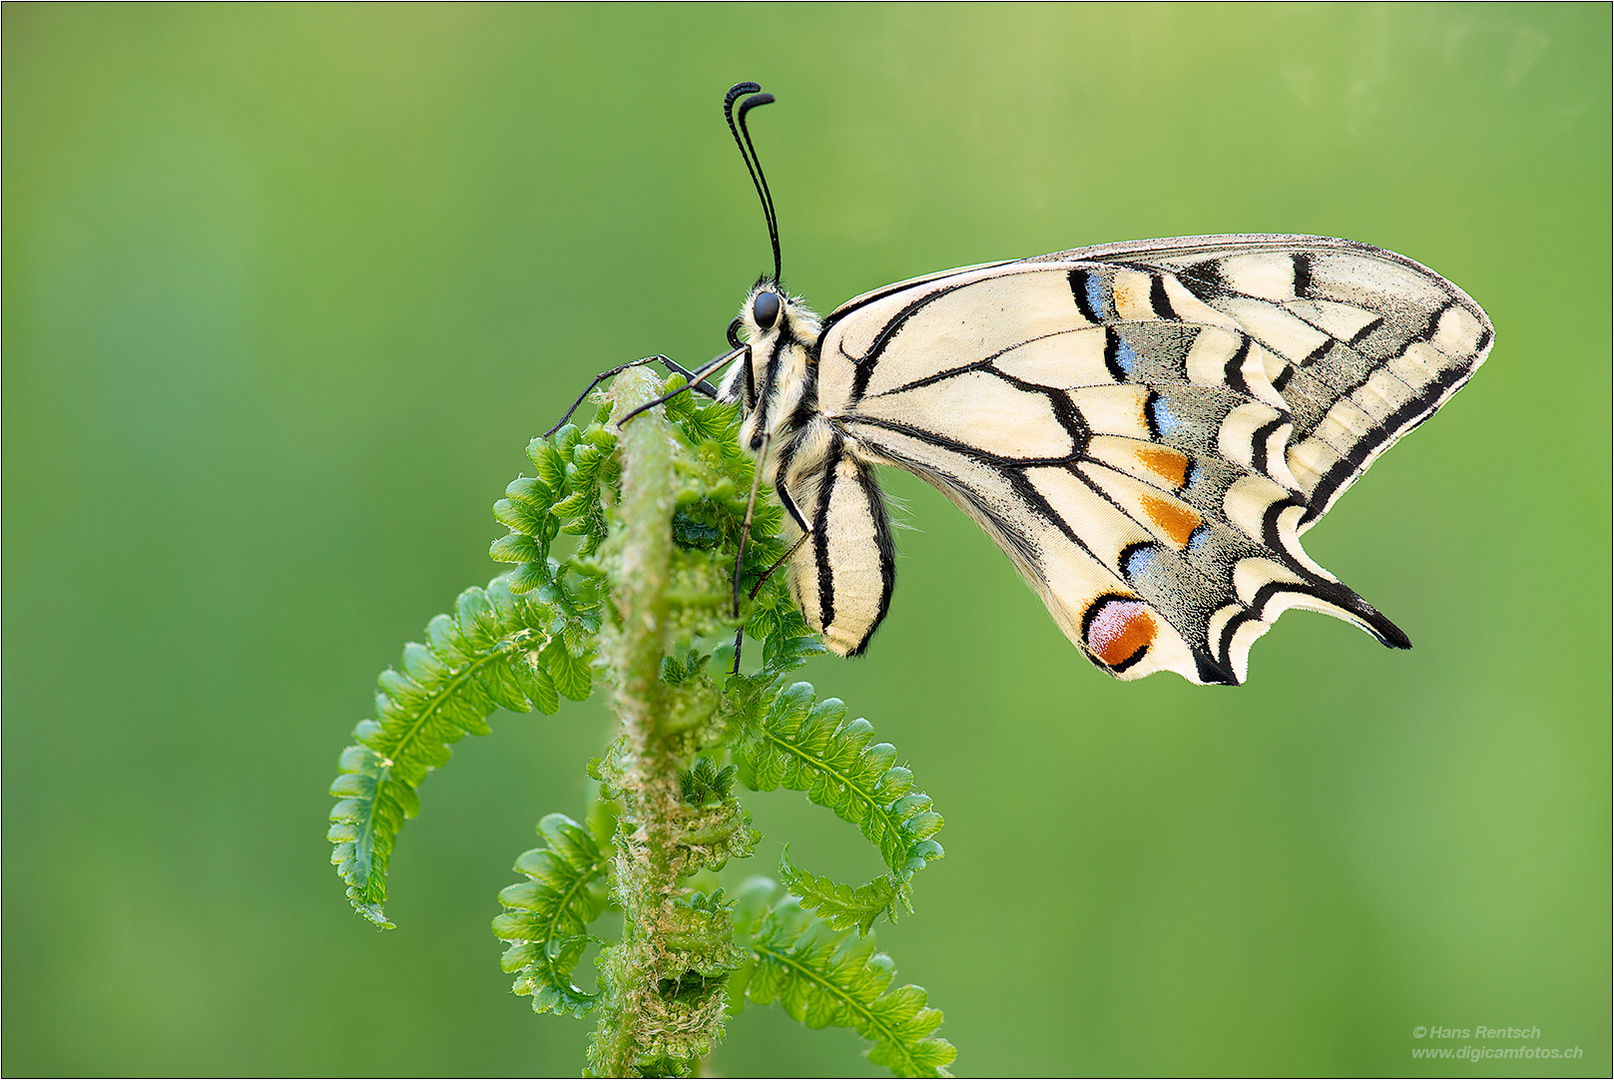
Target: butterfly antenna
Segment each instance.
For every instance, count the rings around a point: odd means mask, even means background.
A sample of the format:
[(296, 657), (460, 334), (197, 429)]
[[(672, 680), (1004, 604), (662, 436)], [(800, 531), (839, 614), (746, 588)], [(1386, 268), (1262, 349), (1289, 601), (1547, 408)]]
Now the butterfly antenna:
[[(775, 102), (774, 95), (760, 92), (760, 85), (753, 82), (742, 82), (734, 85), (726, 94), (724, 109), (726, 120), (745, 161), (763, 207), (773, 252), (775, 269), (773, 279), (777, 284), (782, 272), (781, 252), (776, 213), (770, 192), (746, 124), (746, 115), (753, 108)], [(737, 114), (734, 107), (736, 101), (745, 95), (750, 95), (740, 102)]]

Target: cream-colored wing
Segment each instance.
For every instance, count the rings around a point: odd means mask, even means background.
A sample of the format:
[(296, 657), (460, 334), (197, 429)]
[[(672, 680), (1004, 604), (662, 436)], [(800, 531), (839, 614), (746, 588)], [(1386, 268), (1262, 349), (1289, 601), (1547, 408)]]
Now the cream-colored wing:
[(883, 496), (869, 464), (848, 453), (845, 438), (833, 435), (798, 469), (786, 453), (780, 471), (793, 503), (812, 525), (811, 533), (803, 539), (791, 516), (786, 518), (786, 539), (792, 543), (802, 538), (791, 558), (787, 573), (792, 594), (809, 625), (821, 635), (826, 646), (841, 656), (860, 655), (886, 613), (894, 586), (895, 552)]
[(1304, 606), (1355, 622), (1390, 646), (1407, 647), (1407, 638), (1390, 621), (1304, 555), (1298, 538), (1377, 455), (1441, 404), (1482, 361), (1492, 335), (1482, 311), (1453, 285), (1398, 256), (1346, 242), (1299, 237), (1211, 237), (1113, 246), (961, 271), (869, 294), (830, 315), (819, 343), (818, 404), (854, 456), (902, 465), (933, 483), (980, 523), (1008, 553), (1069, 637), (1100, 666), (1125, 679), (1170, 669), (1197, 683), (1243, 682), (1249, 647), (1284, 609)]

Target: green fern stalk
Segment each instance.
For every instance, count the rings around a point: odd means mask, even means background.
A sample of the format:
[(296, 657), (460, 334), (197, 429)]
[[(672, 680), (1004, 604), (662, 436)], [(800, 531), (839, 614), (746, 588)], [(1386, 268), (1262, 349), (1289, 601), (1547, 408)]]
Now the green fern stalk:
[[(606, 1009), (589, 1054), (594, 1071), (605, 1076), (636, 1076), (659, 1059), (683, 1060), (703, 1056), (721, 1038), (724, 1016), (722, 981), (713, 981), (706, 993), (667, 993), (665, 983), (672, 981), (681, 992), (684, 972), (693, 972), (692, 986), (703, 979), (667, 941), (686, 919), (675, 907), (681, 877), (677, 860), (678, 821), (684, 809), (678, 764), (660, 726), (666, 713), (661, 668), (667, 645), (669, 563), (672, 549), (673, 473), (668, 422), (652, 409), (624, 428), (618, 447), (622, 468), (621, 532), (617, 540), (621, 571), (613, 594), (617, 620), (608, 659), (615, 673), (614, 704), (622, 732), (614, 786), (624, 805), (614, 863), (614, 891), (624, 913), (624, 936), (602, 963), (610, 984)], [(658, 395), (661, 385), (646, 372), (637, 369), (620, 375), (611, 390), (615, 420)]]
[[(692, 1076), (745, 1004), (779, 1002), (790, 1016), (813, 1027), (849, 1026), (871, 1042), (869, 1057), (901, 1076), (945, 1076), (956, 1051), (935, 1033), (942, 1019), (918, 986), (893, 987), (894, 964), (874, 944), (874, 922), (910, 914), (913, 875), (943, 854), (933, 837), (943, 822), (891, 745), (877, 741), (870, 723), (788, 675), (824, 648), (794, 605), (783, 575), (764, 576), (785, 550), (777, 534), (783, 512), (764, 492), (750, 527), (742, 569), (745, 634), (762, 659), (754, 673), (726, 675), (725, 645), (709, 656), (699, 646), (733, 637), (730, 580), (744, 527), (755, 464), (738, 446), (738, 409), (682, 394), (620, 426), (628, 411), (675, 388), (639, 369), (620, 374), (584, 428), (569, 424), (526, 448), (537, 475), (517, 477), (493, 509), (508, 530), (489, 554), (514, 567), (484, 588), (467, 589), (379, 681), (375, 719), (360, 722), (333, 786), (332, 857), (357, 912), (385, 930), (386, 868), (401, 828), (420, 809), (419, 786), (465, 734), (487, 734), (496, 710), (557, 712), (561, 697), (586, 700), (597, 680), (609, 688), (620, 725), (617, 740), (587, 768), (600, 787), (584, 825), (558, 812), (539, 821), (541, 844), (515, 860), (521, 880), (502, 890), (493, 934), (507, 944), (501, 963), (536, 1011), (600, 1018), (588, 1055), (592, 1076)], [(752, 876), (728, 897), (717, 875), (731, 859), (749, 858), (759, 838), (739, 801), (736, 788), (794, 790), (856, 827), (880, 854), (887, 872), (863, 886), (838, 883), (780, 859), (780, 882)], [(622, 912), (624, 933), (613, 945), (590, 930), (613, 904)], [(577, 968), (596, 943), (597, 990), (578, 986)], [(574, 538), (564, 556), (550, 551), (562, 535)]]

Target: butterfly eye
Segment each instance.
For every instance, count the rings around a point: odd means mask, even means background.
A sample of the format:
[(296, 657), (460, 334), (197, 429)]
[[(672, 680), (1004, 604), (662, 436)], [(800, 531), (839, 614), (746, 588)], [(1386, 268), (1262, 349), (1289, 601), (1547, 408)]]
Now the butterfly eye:
[(771, 329), (779, 316), (781, 305), (779, 296), (771, 291), (764, 291), (757, 294), (753, 301), (753, 317), (760, 329), (765, 330)]

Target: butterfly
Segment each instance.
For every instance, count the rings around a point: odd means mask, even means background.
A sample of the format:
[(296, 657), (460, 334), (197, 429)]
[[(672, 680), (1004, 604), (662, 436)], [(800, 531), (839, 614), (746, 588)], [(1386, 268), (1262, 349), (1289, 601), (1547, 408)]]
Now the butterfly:
[[(1442, 406), (1484, 361), (1495, 336), (1485, 312), (1457, 286), (1410, 259), (1363, 243), (1305, 235), (1220, 235), (1116, 243), (939, 272), (865, 293), (822, 317), (781, 286), (777, 217), (744, 120), (747, 110), (774, 100), (754, 83), (740, 83), (725, 98), (725, 113), (764, 206), (776, 263), (750, 290), (728, 334), (732, 350), (693, 375), (696, 387), (743, 409), (740, 439), (785, 510), (790, 593), (830, 651), (860, 655), (887, 612), (894, 588), (895, 548), (876, 466), (903, 467), (931, 484), (979, 524), (1008, 556), (1071, 642), (1099, 668), (1124, 680), (1170, 670), (1197, 684), (1242, 684), (1251, 646), (1289, 608), (1313, 609), (1354, 623), (1391, 648), (1410, 648), (1406, 634), (1303, 552), (1299, 539), (1386, 449)], [(729, 368), (714, 392), (698, 381), (726, 364)]]

